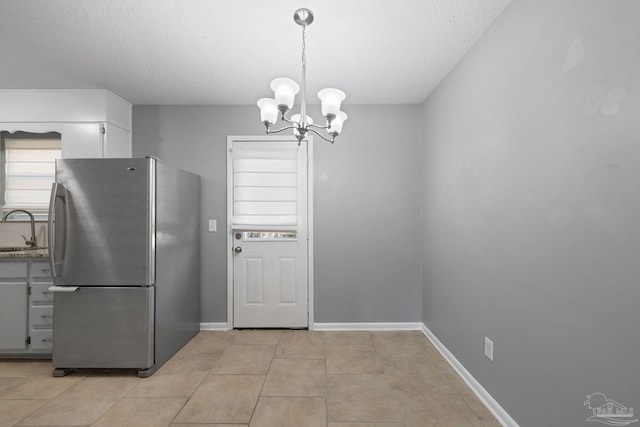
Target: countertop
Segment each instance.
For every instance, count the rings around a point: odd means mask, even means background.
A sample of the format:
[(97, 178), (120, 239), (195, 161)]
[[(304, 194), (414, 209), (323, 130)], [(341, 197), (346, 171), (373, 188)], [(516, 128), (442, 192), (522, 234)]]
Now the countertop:
[(11, 258), (9, 259), (20, 258), (42, 258), (48, 256), (48, 248), (41, 248), (43, 249), (27, 250), (16, 251), (6, 252), (0, 252), (0, 259), (4, 259)]

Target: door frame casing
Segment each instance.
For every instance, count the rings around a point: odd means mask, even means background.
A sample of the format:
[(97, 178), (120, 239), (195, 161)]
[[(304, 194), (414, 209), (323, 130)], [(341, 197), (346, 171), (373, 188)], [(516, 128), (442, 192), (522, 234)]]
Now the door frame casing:
[[(290, 136), (234, 136), (227, 136), (227, 182), (226, 186), (227, 194), (227, 224), (226, 228), (227, 250), (227, 324), (230, 329), (234, 329), (234, 281), (233, 232), (232, 228), (233, 210), (233, 197), (229, 194), (232, 190), (233, 174), (233, 168), (231, 152), (234, 141), (255, 141), (266, 142), (291, 141), (292, 144), (298, 144), (297, 138)], [(309, 330), (313, 330), (314, 321), (313, 284), (313, 195), (313, 176), (313, 137), (309, 136), (303, 140), (307, 143), (307, 260), (307, 296), (308, 312), (307, 321)]]

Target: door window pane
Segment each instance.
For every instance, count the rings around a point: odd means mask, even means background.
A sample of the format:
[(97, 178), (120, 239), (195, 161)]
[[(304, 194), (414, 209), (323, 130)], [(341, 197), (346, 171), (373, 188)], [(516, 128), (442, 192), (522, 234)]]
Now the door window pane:
[(248, 241), (282, 241), (297, 240), (297, 232), (283, 232), (261, 231), (249, 231), (243, 233), (243, 240)]

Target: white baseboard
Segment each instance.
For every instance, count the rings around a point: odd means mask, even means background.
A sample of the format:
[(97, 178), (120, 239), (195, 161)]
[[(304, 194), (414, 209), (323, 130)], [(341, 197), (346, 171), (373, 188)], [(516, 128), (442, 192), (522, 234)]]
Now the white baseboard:
[(425, 324), (421, 324), (421, 330), (452, 367), (471, 389), (481, 401), (497, 419), (503, 427), (519, 427), (517, 423), (464, 367), (455, 357), (438, 339), (428, 328)]
[[(372, 322), (370, 323), (314, 323), (310, 329), (318, 331), (422, 331), (422, 323), (418, 322)], [(200, 331), (224, 331), (232, 329), (228, 322), (202, 322), (200, 325)]]
[(231, 328), (227, 322), (201, 322), (200, 325), (200, 331), (224, 331), (231, 330)]
[(372, 322), (370, 323), (314, 323), (312, 329), (316, 331), (422, 331), (423, 324), (419, 322)]

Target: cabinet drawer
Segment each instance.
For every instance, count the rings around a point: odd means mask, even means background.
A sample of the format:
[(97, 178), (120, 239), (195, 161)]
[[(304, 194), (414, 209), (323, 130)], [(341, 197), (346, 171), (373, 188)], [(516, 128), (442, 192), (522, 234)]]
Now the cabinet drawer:
[(30, 274), (31, 278), (40, 281), (48, 280), (46, 281), (52, 281), (51, 270), (50, 264), (48, 262), (36, 261), (32, 261), (30, 268)]
[(30, 309), (30, 322), (29, 322), (31, 326), (38, 326), (53, 327), (53, 308), (52, 304), (47, 306), (31, 306)]
[(31, 329), (30, 332), (31, 342), (31, 346), (30, 344), (32, 350), (51, 350), (53, 342), (53, 329)]
[(20, 278), (27, 279), (27, 262), (0, 262), (0, 278)]
[(52, 285), (49, 283), (31, 283), (31, 302), (36, 303), (47, 305), (53, 305), (53, 293), (47, 289)]

